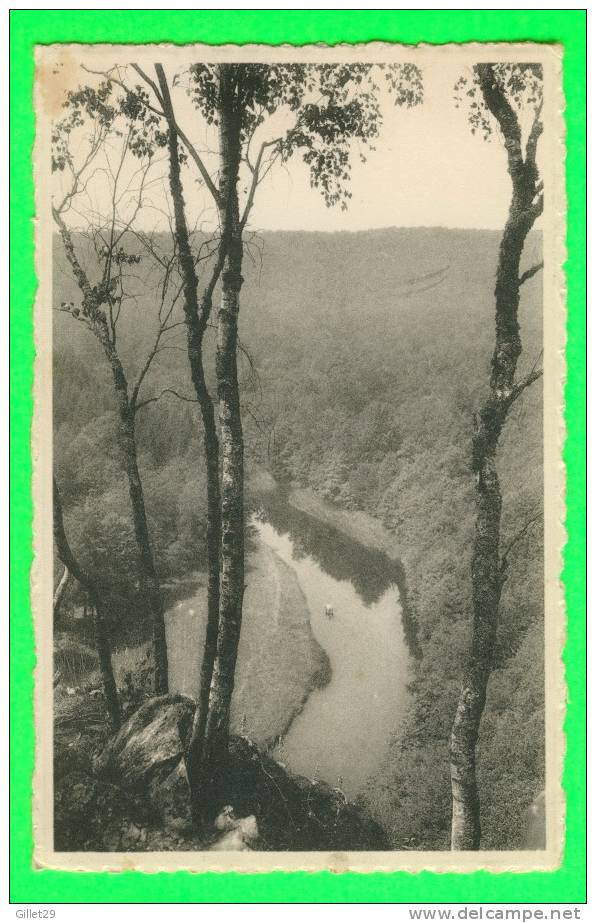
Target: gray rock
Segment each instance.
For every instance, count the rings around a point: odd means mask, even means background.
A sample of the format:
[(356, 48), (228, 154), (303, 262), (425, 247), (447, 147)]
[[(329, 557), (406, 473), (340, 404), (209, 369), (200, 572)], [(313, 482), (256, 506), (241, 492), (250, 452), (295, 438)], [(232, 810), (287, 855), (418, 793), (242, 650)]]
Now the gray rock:
[(196, 703), (186, 697), (178, 694), (154, 697), (142, 705), (125, 723), (117, 734), (111, 739), (95, 761), (95, 770), (99, 777), (133, 793), (146, 795), (166, 829), (182, 831), (190, 826), (190, 791), (183, 757), (189, 741)]
[(214, 821), (214, 828), (220, 834), (208, 849), (215, 851), (248, 851), (254, 848), (258, 841), (259, 837), (258, 825), (254, 815), (237, 819), (232, 808), (228, 804)]
[(185, 762), (181, 759), (171, 772), (164, 778), (157, 776), (151, 783), (149, 789), (149, 796), (152, 804), (160, 815), (165, 828), (173, 832), (186, 833), (190, 832), (192, 828), (191, 817), (191, 802), (190, 791)]

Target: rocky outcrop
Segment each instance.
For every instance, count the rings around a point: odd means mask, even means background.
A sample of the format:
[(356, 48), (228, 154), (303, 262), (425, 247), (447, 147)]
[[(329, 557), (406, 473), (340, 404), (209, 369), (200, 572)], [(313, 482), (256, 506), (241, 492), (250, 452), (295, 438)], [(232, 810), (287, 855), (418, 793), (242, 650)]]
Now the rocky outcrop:
[[(346, 800), (342, 792), (323, 783), (294, 775), (246, 738), (234, 736), (230, 740), (228, 762), (220, 777), (212, 812), (214, 817), (213, 838), (202, 847), (223, 850), (253, 849), (276, 850), (378, 850), (388, 847), (381, 828)], [(132, 715), (95, 760), (95, 771), (100, 782), (117, 786), (129, 795), (143, 798), (154, 823), (159, 819), (165, 832), (186, 834), (191, 832), (190, 794), (184, 756), (190, 733), (195, 706), (192, 700), (180, 695), (167, 695), (151, 699)]]
[(191, 733), (195, 704), (191, 699), (181, 695), (165, 695), (150, 699), (133, 714), (95, 760), (95, 771), (101, 780), (114, 783), (128, 792), (145, 796), (166, 830), (182, 831), (190, 827), (190, 794), (184, 758)]

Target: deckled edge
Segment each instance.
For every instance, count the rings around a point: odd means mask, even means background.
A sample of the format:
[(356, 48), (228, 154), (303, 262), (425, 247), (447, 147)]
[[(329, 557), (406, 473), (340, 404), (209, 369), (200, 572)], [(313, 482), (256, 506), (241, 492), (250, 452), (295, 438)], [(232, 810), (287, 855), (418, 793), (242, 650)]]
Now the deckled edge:
[[(561, 455), (565, 437), (564, 404), (566, 321), (566, 290), (564, 273), (566, 212), (564, 175), (565, 133), (561, 45), (531, 42), (414, 44), (376, 42), (302, 45), (176, 45), (171, 43), (112, 45), (60, 44), (36, 47), (34, 176), (35, 182), (35, 266), (38, 282), (34, 313), (35, 364), (34, 369), (34, 407), (32, 437), (34, 516), (34, 557), (30, 576), (36, 647), (35, 696), (36, 745), (33, 797), (34, 839), (34, 864), (36, 868), (84, 871), (142, 871), (148, 873), (167, 871), (265, 873), (272, 871), (397, 872), (470, 873), (481, 870), (496, 873), (556, 870), (561, 861), (565, 829), (565, 810), (562, 783), (565, 748), (563, 728), (567, 690), (562, 657), (567, 636), (563, 587), (560, 579), (565, 541), (565, 471)], [(40, 720), (53, 696), (51, 661), (51, 604), (49, 661), (41, 641), (47, 639), (48, 619), (40, 617), (48, 605), (48, 557), (51, 589), (53, 556), (43, 552), (51, 545), (52, 388), (43, 388), (44, 370), (52, 381), (52, 312), (42, 304), (51, 293), (51, 231), (47, 240), (49, 201), (47, 170), (39, 169), (40, 158), (47, 149), (49, 119), (40, 117), (41, 103), (36, 71), (40, 59), (52, 51), (103, 55), (109, 53), (117, 59), (134, 49), (137, 57), (160, 51), (179, 56), (191, 49), (203, 52), (206, 60), (230, 59), (231, 52), (235, 60), (303, 60), (307, 51), (311, 60), (345, 60), (347, 50), (355, 60), (380, 61), (414, 52), (418, 64), (421, 57), (451, 54), (464, 58), (472, 52), (475, 61), (486, 60), (519, 60), (519, 53), (531, 50), (541, 59), (550, 54), (558, 59), (558, 65), (548, 69), (553, 107), (547, 130), (562, 155), (550, 162), (551, 184), (545, 183), (545, 195), (557, 219), (545, 228), (545, 238), (550, 235), (552, 251), (548, 271), (545, 245), (544, 304), (544, 341), (546, 361), (548, 319), (552, 316), (554, 378), (545, 370), (544, 439), (545, 457), (545, 627), (547, 622), (549, 587), (553, 590), (554, 611), (558, 613), (554, 636), (556, 697), (549, 706), (553, 686), (546, 685), (546, 742), (556, 739), (555, 757), (547, 762), (547, 789), (550, 777), (558, 791), (556, 817), (547, 796), (547, 842), (554, 840), (555, 851), (453, 853), (449, 852), (327, 853), (218, 853), (167, 852), (138, 854), (55, 853), (45, 841), (53, 797), (52, 776), (52, 715), (49, 722)], [(549, 421), (546, 393), (550, 384), (556, 397), (555, 453), (548, 442)], [(550, 553), (557, 562), (554, 585), (547, 558), (547, 526), (552, 528)], [(546, 515), (551, 503), (549, 473), (553, 480), (556, 520)], [(553, 705), (557, 712), (550, 732), (547, 718)], [(555, 467), (551, 472), (547, 456), (555, 454)], [(49, 545), (42, 540), (50, 526)]]

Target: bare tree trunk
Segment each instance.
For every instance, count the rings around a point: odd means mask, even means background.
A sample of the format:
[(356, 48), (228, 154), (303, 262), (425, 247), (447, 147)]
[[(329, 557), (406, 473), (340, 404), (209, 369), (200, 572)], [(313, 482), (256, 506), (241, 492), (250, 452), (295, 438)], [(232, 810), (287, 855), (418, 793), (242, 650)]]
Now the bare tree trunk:
[(219, 69), (220, 202), (220, 220), (225, 248), (225, 259), (222, 276), (222, 293), (218, 319), (216, 366), (222, 463), (220, 616), (216, 658), (212, 680), (203, 757), (207, 786), (212, 786), (227, 751), (231, 703), (241, 626), (244, 589), (244, 482), (243, 459), (244, 450), (237, 365), (237, 351), (239, 295), (242, 284), (242, 238), (237, 187), (240, 158), (240, 117), (235, 100), (233, 67), (222, 65)]
[(142, 594), (150, 609), (152, 622), (155, 669), (155, 692), (159, 695), (168, 691), (168, 669), (163, 600), (156, 572), (147, 519), (143, 489), (138, 466), (135, 427), (135, 401), (130, 399), (127, 380), (115, 344), (115, 332), (111, 334), (107, 318), (102, 305), (110, 301), (110, 291), (104, 284), (92, 287), (76, 255), (71, 234), (60, 214), (54, 211), (54, 216), (59, 228), (69, 262), (83, 296), (82, 315), (101, 344), (112, 371), (119, 416), (119, 428), (118, 439), (128, 483), (134, 529), (139, 558), (139, 581)]
[(54, 623), (58, 622), (60, 615), (62, 602), (70, 581), (71, 575), (69, 568), (65, 566), (62, 576), (55, 591), (53, 601), (53, 607)]
[(139, 577), (141, 593), (149, 605), (152, 623), (155, 676), (154, 682), (156, 695), (168, 692), (168, 664), (163, 603), (161, 591), (156, 572), (147, 519), (143, 487), (138, 466), (135, 426), (135, 409), (129, 398), (127, 381), (119, 358), (111, 342), (103, 341), (104, 349), (111, 366), (119, 413), (119, 441), (128, 482), (135, 536), (139, 557)]
[(89, 593), (94, 615), (93, 620), (94, 635), (99, 661), (106, 702), (112, 726), (115, 732), (120, 728), (122, 719), (116, 683), (113, 671), (111, 649), (106, 630), (106, 615), (103, 595), (91, 587)]
[(210, 690), (216, 653), (219, 621), (220, 589), (221, 497), (219, 473), (219, 444), (213, 400), (206, 384), (202, 354), (204, 335), (211, 311), (213, 292), (222, 270), (224, 257), (224, 243), (220, 244), (215, 264), (199, 305), (198, 294), (198, 280), (191, 250), (180, 171), (177, 130), (169, 89), (163, 67), (157, 63), (156, 68), (164, 110), (168, 124), (169, 177), (174, 213), (176, 240), (179, 251), (184, 290), (184, 308), (187, 337), (187, 349), (192, 381), (201, 413), (204, 431), (204, 454), (207, 477), (208, 614), (205, 641), (200, 674), (199, 697), (187, 759), (187, 772), (193, 792), (198, 799), (200, 787), (199, 770), (208, 711)]
[(488, 397), (475, 418), (472, 445), (472, 465), (476, 478), (476, 519), (471, 568), (472, 578), (473, 620), (471, 645), (464, 671), (462, 686), (451, 733), (450, 752), (453, 808), (451, 846), (453, 850), (474, 850), (479, 848), (481, 839), (480, 804), (476, 774), (476, 746), (492, 667), (501, 592), (505, 577), (505, 560), (499, 555), (502, 498), (496, 463), (496, 451), (509, 409), (518, 396), (541, 372), (533, 372), (520, 382), (514, 382), (517, 363), (522, 350), (518, 320), (520, 292), (520, 260), (527, 234), (543, 208), (535, 161), (535, 143), (541, 130), (537, 115), (526, 149), (525, 160), (521, 146), (521, 132), (517, 118), (496, 80), (491, 65), (479, 65), (477, 69), (486, 105), (498, 121), (504, 137), (513, 189), (509, 215), (500, 246), (495, 293), (496, 307), (496, 335)]
[(197, 346), (195, 337), (189, 334), (189, 356), (193, 355), (191, 362), (196, 362), (193, 377), (196, 393), (204, 395), (199, 401), (204, 429), (204, 451), (207, 476), (207, 544), (208, 566), (207, 609), (207, 623), (200, 675), (198, 704), (193, 726), (188, 756), (188, 767), (189, 779), (193, 778), (200, 763), (208, 712), (210, 691), (216, 653), (219, 622), (220, 588), (221, 496), (219, 478), (219, 446), (213, 402), (204, 381), (202, 358), (196, 360), (194, 356), (201, 355), (201, 347)]
[(88, 594), (94, 611), (93, 623), (95, 640), (107, 709), (113, 729), (117, 730), (121, 723), (121, 710), (113, 670), (110, 645), (107, 636), (105, 625), (105, 613), (103, 595), (96, 581), (81, 569), (71, 549), (65, 532), (60, 494), (55, 478), (53, 488), (53, 530), (57, 553), (65, 568), (78, 581)]
[(476, 491), (476, 520), (472, 562), (473, 627), (471, 648), (465, 668), (462, 686), (451, 735), (451, 772), (453, 803), (452, 826), (452, 849), (479, 849), (480, 839), (480, 805), (477, 787), (475, 762), (478, 733), (486, 699), (487, 684), (491, 672), (501, 590), (501, 578), (499, 560), (499, 542), (502, 499), (495, 461), (495, 444), (482, 456)]

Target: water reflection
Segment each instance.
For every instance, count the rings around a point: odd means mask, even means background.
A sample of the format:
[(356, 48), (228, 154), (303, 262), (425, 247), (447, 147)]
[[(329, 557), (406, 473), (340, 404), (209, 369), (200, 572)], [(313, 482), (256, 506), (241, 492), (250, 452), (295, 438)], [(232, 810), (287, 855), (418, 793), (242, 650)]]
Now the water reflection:
[(405, 576), (402, 564), (381, 551), (370, 548), (346, 535), (332, 526), (298, 509), (289, 502), (288, 493), (281, 489), (260, 498), (259, 516), (272, 525), (276, 532), (289, 538), (293, 546), (293, 559), (298, 561), (306, 557), (312, 558), (325, 573), (337, 580), (350, 582), (363, 604), (368, 608), (377, 603), (391, 586), (398, 586), (402, 612), (403, 629), (410, 653), (417, 658), (419, 654), (416, 622), (409, 606)]
[[(374, 572), (384, 585), (370, 590), (365, 600), (362, 594), (362, 558), (356, 553), (363, 547), (349, 548), (351, 542), (343, 540), (341, 551), (351, 551), (347, 558), (325, 554), (324, 543), (335, 541), (338, 533), (323, 526), (318, 535), (317, 521), (299, 514), (299, 528), (287, 527), (284, 532), (267, 519), (267, 512), (255, 524), (258, 538), (293, 569), (308, 606), (310, 626), (315, 638), (327, 655), (330, 666), (330, 679), (326, 685), (311, 692), (302, 711), (294, 720), (275, 750), (276, 756), (294, 772), (338, 786), (351, 799), (374, 780), (392, 739), (399, 735), (408, 705), (409, 651), (402, 622), (398, 588), (395, 582), (387, 582), (392, 574), (378, 569)], [(346, 561), (359, 568), (357, 573), (347, 571)], [(294, 507), (287, 510), (293, 519)], [(332, 606), (333, 618), (327, 614)]]

